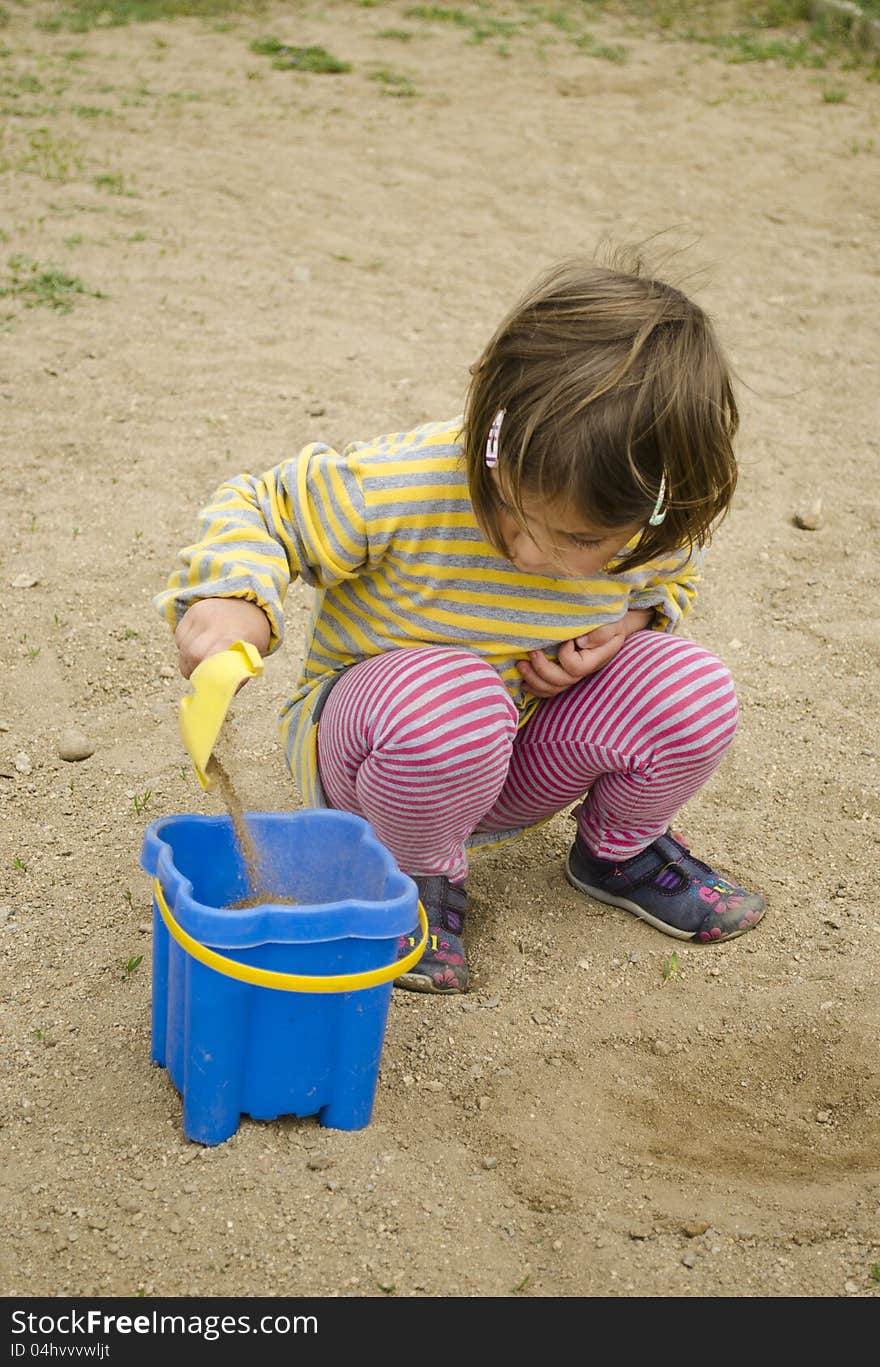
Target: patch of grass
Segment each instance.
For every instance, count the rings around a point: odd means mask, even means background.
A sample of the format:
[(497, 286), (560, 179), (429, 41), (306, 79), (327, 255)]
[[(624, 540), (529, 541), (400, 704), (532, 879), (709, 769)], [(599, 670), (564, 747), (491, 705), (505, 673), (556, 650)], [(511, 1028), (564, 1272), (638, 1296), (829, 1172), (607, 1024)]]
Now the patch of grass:
[(272, 66), (281, 69), (291, 69), (319, 74), (332, 74), (348, 72), (351, 68), (351, 64), (336, 57), (321, 46), (296, 47), (285, 44), (276, 38), (270, 36), (255, 40), (250, 45), (250, 50), (258, 55), (272, 56)]
[(146, 812), (152, 798), (152, 790), (148, 789), (142, 794), (135, 794), (133, 797), (133, 804), (134, 810), (137, 815), (141, 815)]
[(105, 297), (102, 292), (88, 287), (79, 278), (70, 276), (59, 268), (51, 264), (44, 265), (23, 254), (13, 254), (7, 263), (10, 274), (7, 283), (0, 283), (0, 298), (18, 297), (28, 308), (41, 306), (48, 307), (58, 312), (67, 313), (72, 309), (76, 296), (85, 295), (97, 298)]
[(415, 35), (412, 30), (408, 30), (393, 28), (388, 28), (380, 31), (375, 35), (377, 38), (405, 42), (411, 41)]
[(414, 98), (418, 93), (415, 86), (409, 77), (387, 68), (381, 67), (369, 72), (369, 79), (380, 85), (382, 94), (399, 98)]
[(129, 978), (139, 967), (143, 961), (144, 956), (141, 954), (129, 958), (123, 961), (121, 966), (124, 979)]
[(120, 196), (132, 193), (126, 190), (123, 175), (119, 173), (102, 173), (93, 177), (93, 182), (96, 188), (107, 193)]
[(461, 8), (436, 5), (417, 5), (404, 10), (404, 17), (424, 20), (430, 22), (447, 23), (468, 30), (470, 42), (480, 43), (489, 38), (509, 38), (521, 29), (521, 21), (502, 18), (492, 14), (488, 5), (482, 5), (475, 11)]
[(95, 28), (121, 26), (133, 23), (146, 23), (183, 17), (213, 19), (244, 13), (261, 13), (266, 6), (260, 0), (207, 0), (70, 0), (56, 13), (39, 21), (38, 27), (48, 31), (86, 32)]
[(880, 1263), (875, 1263), (871, 1265), (870, 1272), (871, 1280), (877, 1283), (880, 1283)]
[(76, 146), (70, 139), (56, 137), (44, 126), (27, 132), (23, 144), (4, 152), (0, 147), (0, 172), (10, 170), (36, 175), (45, 180), (61, 183), (69, 181), (82, 167), (82, 160)]
[(603, 44), (597, 41), (591, 33), (582, 33), (574, 39), (575, 46), (593, 57), (610, 61), (621, 64), (627, 60), (627, 50), (620, 44)]
[(822, 98), (823, 102), (831, 104), (838, 104), (843, 103), (847, 100), (848, 94), (847, 89), (840, 87), (826, 87), (822, 93)]

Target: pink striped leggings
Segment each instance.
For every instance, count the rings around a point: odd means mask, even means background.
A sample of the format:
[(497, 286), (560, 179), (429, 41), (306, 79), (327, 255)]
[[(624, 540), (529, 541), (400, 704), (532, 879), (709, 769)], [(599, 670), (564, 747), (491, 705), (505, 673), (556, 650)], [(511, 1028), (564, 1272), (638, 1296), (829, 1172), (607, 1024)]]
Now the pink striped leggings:
[(424, 647), (390, 652), (352, 666), (331, 691), (319, 722), (319, 774), (330, 804), (366, 817), (403, 870), (412, 875), (444, 874), (457, 883), (467, 875), (467, 842), (474, 833), (509, 830), (537, 823), (587, 795), (578, 817), (579, 832), (595, 856), (624, 859), (642, 850), (666, 830), (674, 813), (708, 781), (732, 741), (739, 712), (728, 668), (699, 645), (676, 636), (645, 630), (629, 635), (620, 651), (602, 670), (540, 704), (534, 716), (518, 731), (516, 707), (494, 668), (463, 647)]

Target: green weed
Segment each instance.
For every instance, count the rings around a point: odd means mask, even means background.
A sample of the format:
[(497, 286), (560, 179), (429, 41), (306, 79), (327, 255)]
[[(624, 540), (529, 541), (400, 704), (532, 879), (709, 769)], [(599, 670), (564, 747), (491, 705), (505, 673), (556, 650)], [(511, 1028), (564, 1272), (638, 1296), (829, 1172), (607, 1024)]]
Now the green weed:
[(848, 94), (847, 90), (841, 87), (826, 87), (822, 93), (822, 98), (823, 102), (831, 104), (838, 104), (843, 103), (847, 100)]
[(133, 797), (133, 806), (135, 813), (139, 816), (146, 812), (152, 798), (152, 793), (151, 789), (147, 789), (143, 794), (135, 794)]
[(45, 306), (62, 313), (71, 312), (76, 296), (85, 295), (97, 298), (105, 297), (102, 292), (88, 287), (79, 278), (70, 276), (59, 268), (49, 264), (44, 266), (23, 254), (14, 254), (7, 261), (10, 274), (8, 283), (0, 284), (0, 297), (19, 297), (27, 308)]
[(675, 979), (680, 973), (680, 963), (676, 950), (672, 954), (665, 959), (662, 966), (662, 976), (664, 983)]
[(93, 177), (93, 182), (96, 188), (107, 193), (121, 196), (127, 194), (123, 175), (119, 173), (102, 173)]
[(335, 57), (321, 46), (294, 47), (284, 44), (272, 36), (252, 41), (249, 49), (257, 55), (272, 56), (272, 66), (279, 69), (290, 69), (318, 74), (331, 74), (347, 72), (351, 69), (351, 64)]
[(13, 857), (12, 864), (13, 868), (20, 871), (27, 871), (27, 864), (17, 855)]
[(404, 42), (408, 42), (412, 40), (415, 35), (411, 30), (391, 28), (379, 31), (376, 35), (377, 38)]
[(129, 958), (123, 961), (121, 966), (124, 978), (129, 978), (137, 969), (143, 961), (144, 956), (141, 954)]
[(870, 1272), (870, 1276), (873, 1281), (880, 1283), (880, 1263), (875, 1263), (871, 1265)]

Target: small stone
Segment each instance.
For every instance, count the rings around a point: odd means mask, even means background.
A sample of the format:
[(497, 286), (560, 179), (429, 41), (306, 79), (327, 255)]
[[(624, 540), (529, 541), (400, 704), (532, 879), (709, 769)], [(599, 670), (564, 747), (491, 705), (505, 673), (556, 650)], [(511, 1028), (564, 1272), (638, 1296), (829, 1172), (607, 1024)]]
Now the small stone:
[(108, 1223), (106, 1219), (102, 1216), (97, 1215), (87, 1216), (87, 1224), (89, 1228), (98, 1231), (102, 1231), (107, 1229)]
[(672, 1047), (668, 1042), (658, 1039), (653, 1042), (652, 1049), (655, 1054), (664, 1057), (672, 1053)]
[(491, 1098), (485, 1095), (483, 1095), (478, 1098), (478, 1106), (480, 1111), (486, 1111), (492, 1106)]
[(845, 1291), (849, 1294), (855, 1294), (859, 1289), (858, 1284), (851, 1279), (847, 1279), (844, 1284)]
[(482, 1159), (481, 1166), (487, 1171), (495, 1168), (498, 1164), (498, 1159), (494, 1156), (487, 1156)]
[(330, 1168), (333, 1164), (333, 1158), (326, 1156), (316, 1156), (307, 1160), (307, 1169), (314, 1171), (321, 1171)]
[(12, 908), (7, 905), (0, 905), (0, 924), (4, 924), (12, 914)]
[(318, 417), (325, 415), (326, 410), (325, 406), (319, 402), (316, 401), (309, 404), (307, 409), (309, 416)]
[(39, 579), (28, 573), (21, 573), (13, 578), (10, 582), (12, 587), (16, 589), (26, 589), (35, 586), (39, 583)]
[(685, 1267), (692, 1268), (696, 1265), (697, 1257), (693, 1251), (688, 1251), (681, 1257), (681, 1262)]
[(830, 1124), (832, 1120), (833, 1116), (831, 1111), (827, 1109), (817, 1111), (816, 1116), (816, 1122), (820, 1124)]
[(841, 921), (833, 917), (826, 917), (824, 920), (824, 924), (831, 928), (837, 930), (841, 929), (842, 924)]
[(730, 648), (734, 650), (738, 650), (742, 648), (743, 642), (739, 639), (735, 637), (730, 639), (728, 644)]
[(798, 528), (806, 530), (817, 530), (823, 525), (822, 500), (816, 499), (795, 510), (793, 518), (794, 523)]
[(698, 1237), (706, 1233), (711, 1228), (710, 1221), (698, 1219), (687, 1223), (683, 1227), (683, 1233), (689, 1238), (693, 1238)]
[(175, 677), (176, 672), (174, 668), (168, 665), (161, 665), (158, 672), (160, 678), (169, 679)]
[(423, 1084), (425, 1090), (436, 1093), (443, 1090), (443, 1084), (438, 1080), (431, 1079)]
[(584, 958), (577, 960), (577, 967), (582, 970), (589, 971), (592, 967), (591, 960)]
[(68, 728), (60, 735), (57, 746), (57, 753), (62, 760), (70, 762), (82, 761), (94, 754), (95, 747), (82, 732), (75, 728)]
[(21, 751), (16, 754), (13, 761), (15, 770), (19, 773), (26, 774), (30, 774), (32, 770), (32, 764), (30, 758), (26, 752)]
[(648, 1239), (653, 1232), (653, 1227), (646, 1223), (640, 1223), (634, 1225), (629, 1228), (628, 1233), (631, 1240), (640, 1242)]
[(7, 733), (10, 729), (9, 725), (5, 720), (0, 719), (0, 732)]

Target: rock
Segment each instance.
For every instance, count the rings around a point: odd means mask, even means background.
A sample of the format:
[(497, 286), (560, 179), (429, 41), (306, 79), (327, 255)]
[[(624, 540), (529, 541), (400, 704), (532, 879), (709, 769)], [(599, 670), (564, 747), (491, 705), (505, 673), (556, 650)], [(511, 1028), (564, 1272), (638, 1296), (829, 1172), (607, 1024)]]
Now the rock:
[(681, 1262), (685, 1267), (692, 1268), (696, 1265), (697, 1259), (696, 1254), (692, 1251), (688, 1251), (681, 1257)]
[(705, 1220), (695, 1220), (687, 1223), (683, 1227), (683, 1233), (689, 1238), (693, 1238), (698, 1237), (706, 1233), (711, 1227), (710, 1222)]
[(668, 1042), (658, 1039), (653, 1042), (652, 1046), (654, 1054), (664, 1057), (669, 1055), (672, 1051), (672, 1047)]
[(168, 665), (162, 665), (159, 669), (158, 673), (160, 678), (169, 679), (175, 677), (176, 672), (174, 668)]
[(482, 1159), (482, 1167), (486, 1170), (492, 1170), (498, 1165), (498, 1159), (494, 1156), (487, 1156)]
[(4, 924), (12, 914), (12, 908), (7, 905), (2, 905), (0, 908), (0, 924)]
[(325, 406), (319, 402), (315, 401), (308, 404), (308, 415), (315, 417), (319, 417), (324, 415), (326, 411)]
[(650, 1238), (653, 1232), (653, 1226), (647, 1223), (640, 1222), (631, 1226), (628, 1230), (629, 1238), (634, 1241), (645, 1241)]
[(62, 760), (70, 762), (82, 761), (93, 755), (95, 748), (83, 733), (75, 728), (68, 728), (60, 735), (57, 746), (57, 753)]
[(39, 579), (27, 573), (21, 573), (13, 578), (10, 582), (12, 587), (18, 589), (26, 589), (35, 586), (39, 584)]
[(13, 761), (15, 770), (19, 773), (26, 774), (30, 774), (32, 770), (32, 764), (30, 758), (26, 752), (21, 751), (16, 754)]
[(817, 499), (795, 510), (793, 517), (794, 525), (800, 529), (811, 530), (817, 530), (823, 525), (822, 500)]
[(334, 1160), (328, 1156), (315, 1156), (308, 1159), (306, 1165), (309, 1170), (316, 1171), (326, 1170), (332, 1166)]
[(817, 1111), (816, 1116), (816, 1122), (820, 1124), (830, 1124), (832, 1120), (832, 1112), (827, 1109)]

